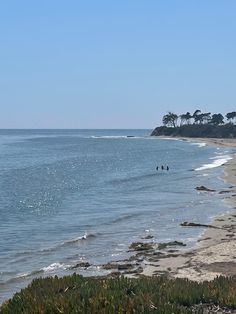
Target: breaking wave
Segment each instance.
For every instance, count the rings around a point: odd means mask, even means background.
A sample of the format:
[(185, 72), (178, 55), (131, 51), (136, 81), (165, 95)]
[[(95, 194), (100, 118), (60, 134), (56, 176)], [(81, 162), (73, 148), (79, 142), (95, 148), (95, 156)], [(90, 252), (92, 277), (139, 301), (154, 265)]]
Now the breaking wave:
[(70, 265), (66, 265), (62, 263), (60, 263), (56, 262), (58, 263), (53, 263), (46, 267), (42, 267), (44, 268), (40, 269), (44, 272), (53, 272), (53, 271), (61, 269), (61, 270), (65, 270), (69, 268), (70, 267), (72, 266)]
[(144, 137), (139, 137), (131, 135), (126, 135), (108, 136), (109, 135), (105, 136), (105, 135), (103, 136), (91, 136), (91, 138), (98, 139), (130, 139), (134, 138), (137, 139), (142, 138)]
[(204, 142), (198, 142), (194, 143), (191, 143), (191, 145), (195, 145), (199, 147), (205, 147), (207, 144)]
[(221, 155), (223, 156), (219, 156), (210, 158), (210, 159), (215, 160), (211, 163), (202, 165), (202, 166), (195, 169), (195, 171), (199, 171), (204, 170), (215, 168), (223, 165), (228, 162), (228, 161), (232, 159), (232, 157), (228, 155)]

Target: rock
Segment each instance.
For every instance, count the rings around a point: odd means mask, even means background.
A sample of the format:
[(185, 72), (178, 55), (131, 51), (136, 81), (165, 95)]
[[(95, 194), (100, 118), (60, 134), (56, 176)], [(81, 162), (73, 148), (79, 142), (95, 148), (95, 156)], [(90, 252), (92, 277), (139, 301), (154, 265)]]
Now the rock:
[(164, 255), (164, 253), (160, 252), (156, 251), (158, 252), (154, 252), (152, 255), (160, 257)]
[(143, 272), (143, 268), (140, 266), (139, 267), (133, 270), (131, 270), (124, 273), (126, 274), (139, 274)]
[(112, 270), (112, 269), (120, 271), (124, 271), (133, 269), (135, 266), (135, 264), (129, 263), (124, 263), (120, 264), (112, 262), (111, 262), (109, 263), (108, 263), (104, 265), (103, 266), (104, 269), (108, 270)]
[(223, 190), (218, 193), (220, 194), (224, 194), (232, 192), (227, 190)]
[(222, 228), (211, 225), (205, 224), (196, 223), (190, 222), (186, 222), (186, 221), (180, 224), (181, 226), (194, 227), (203, 227), (207, 228), (205, 227), (209, 228), (222, 229)]
[(129, 270), (134, 268), (134, 265), (132, 264), (119, 264), (118, 267), (119, 272), (121, 270)]
[(118, 265), (114, 263), (109, 263), (102, 265), (103, 268), (107, 270), (114, 269), (118, 269)]
[(215, 192), (215, 190), (213, 189), (208, 188), (204, 186), (201, 186), (194, 188), (199, 191), (206, 191), (211, 192)]
[(85, 268), (87, 268), (91, 266), (91, 264), (87, 262), (81, 262), (77, 264), (76, 265), (71, 267), (70, 269), (74, 269), (82, 267)]
[(167, 248), (165, 247), (174, 246), (185, 246), (187, 245), (182, 242), (176, 241), (170, 241), (172, 242), (162, 243), (158, 244), (158, 249), (159, 249), (161, 250)]
[(135, 251), (145, 251), (152, 250), (153, 248), (153, 244), (149, 243), (135, 242), (133, 243), (129, 246), (129, 248), (130, 250)]
[(207, 238), (198, 239), (197, 242), (199, 242), (209, 240), (212, 238), (210, 237), (205, 237)]
[(142, 238), (143, 239), (152, 239), (154, 237), (152, 235), (148, 235)]

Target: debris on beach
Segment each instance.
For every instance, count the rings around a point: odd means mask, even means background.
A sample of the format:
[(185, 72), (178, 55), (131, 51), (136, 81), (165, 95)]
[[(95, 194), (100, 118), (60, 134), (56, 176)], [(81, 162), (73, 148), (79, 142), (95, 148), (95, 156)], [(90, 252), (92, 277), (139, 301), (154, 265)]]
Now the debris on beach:
[(162, 243), (158, 244), (158, 249), (161, 250), (171, 246), (185, 246), (187, 245), (182, 242), (176, 241), (172, 241), (170, 242)]
[(182, 223), (181, 222), (180, 226), (193, 227), (200, 227), (209, 228), (222, 229), (222, 228), (215, 226), (207, 224), (196, 223), (190, 222), (186, 222), (186, 221)]
[(216, 190), (208, 188), (204, 186), (197, 186), (195, 189), (199, 191), (200, 191), (215, 192)]
[(223, 190), (218, 193), (221, 194), (231, 193), (232, 191), (227, 190)]
[(153, 243), (149, 243), (137, 242), (133, 242), (129, 247), (130, 250), (133, 251), (145, 251), (152, 250), (153, 248)]

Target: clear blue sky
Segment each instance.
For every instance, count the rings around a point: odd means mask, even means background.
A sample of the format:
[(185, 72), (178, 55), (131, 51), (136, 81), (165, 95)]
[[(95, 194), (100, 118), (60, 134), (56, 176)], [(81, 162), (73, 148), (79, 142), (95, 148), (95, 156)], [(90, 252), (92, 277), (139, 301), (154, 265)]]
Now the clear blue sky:
[(105, 0), (68, 1), (52, 0), (30, 1), (8, 0), (0, 3), (0, 128), (152, 128), (160, 123), (163, 115), (170, 110), (178, 114), (199, 109), (216, 113), (225, 113), (236, 110), (236, 0), (121, 0), (117, 1)]

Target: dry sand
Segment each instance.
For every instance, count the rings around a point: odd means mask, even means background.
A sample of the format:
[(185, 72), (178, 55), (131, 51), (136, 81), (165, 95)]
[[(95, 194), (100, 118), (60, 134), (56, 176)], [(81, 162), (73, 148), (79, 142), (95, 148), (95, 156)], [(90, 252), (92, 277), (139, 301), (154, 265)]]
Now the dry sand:
[[(172, 277), (176, 277), (187, 278), (191, 280), (201, 281), (206, 280), (211, 280), (220, 275), (236, 275), (236, 209), (235, 213), (223, 215), (215, 219), (211, 225), (217, 228), (207, 228), (200, 239), (196, 248), (189, 251), (178, 251), (150, 263), (146, 263), (142, 274), (147, 276), (156, 275), (167, 272)], [(226, 200), (232, 208), (236, 208), (236, 153), (232, 155), (233, 159), (232, 159), (224, 165), (225, 169), (225, 174), (224, 179), (229, 185), (225, 195)], [(186, 138), (183, 140), (204, 142), (211, 145), (222, 145), (236, 148), (236, 139), (222, 139), (196, 138), (192, 139)]]

